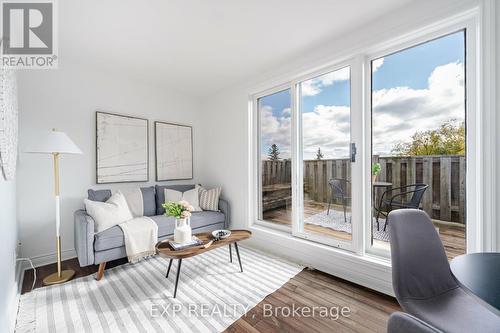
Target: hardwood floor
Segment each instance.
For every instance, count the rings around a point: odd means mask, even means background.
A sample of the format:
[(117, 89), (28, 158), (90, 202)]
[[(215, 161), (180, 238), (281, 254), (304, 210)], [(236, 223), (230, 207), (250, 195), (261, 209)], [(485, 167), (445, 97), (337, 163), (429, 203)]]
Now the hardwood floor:
[[(98, 272), (99, 265), (96, 265), (84, 267), (80, 267), (77, 258), (71, 258), (73, 259), (66, 260), (62, 262), (62, 269), (72, 269), (76, 272), (75, 277), (76, 278), (87, 276)], [(37, 277), (34, 288), (38, 288), (43, 287), (42, 281), (44, 277), (48, 275), (57, 271), (57, 267), (55, 263), (45, 266), (37, 267)], [(30, 291), (33, 283), (33, 268), (25, 271), (21, 293), (23, 294)], [(106, 263), (106, 269), (108, 269), (127, 263), (127, 258), (120, 259)]]
[[(268, 296), (255, 307), (228, 328), (226, 332), (316, 332), (386, 332), (386, 324), (389, 316), (392, 312), (401, 310), (395, 299), (318, 271), (310, 271), (306, 269), (294, 277), (281, 288)], [(340, 308), (345, 307), (349, 308), (350, 315), (346, 317), (341, 316), (336, 320), (318, 315), (314, 316), (290, 317), (285, 310), (283, 315), (279, 310), (277, 316), (265, 316), (265, 307), (270, 305), (274, 309), (281, 307), (291, 308), (293, 304), (296, 308), (320, 306), (331, 308)]]
[[(401, 310), (396, 300), (393, 298), (341, 279), (318, 271), (305, 269), (276, 291), (268, 296), (245, 315), (228, 327), (226, 331), (230, 333), (243, 332), (253, 333), (261, 332), (385, 332), (388, 317), (392, 312)], [(445, 247), (448, 257), (452, 258), (465, 252), (465, 236), (464, 229), (453, 226), (439, 225), (439, 233)], [(293, 307), (300, 308), (326, 307), (340, 310), (344, 307), (349, 308), (349, 315), (334, 320), (330, 317), (322, 315), (317, 311), (315, 316), (288, 316), (285, 309), (293, 310)], [(80, 267), (77, 259), (73, 258), (63, 262), (63, 269), (73, 269), (76, 273), (75, 278), (96, 274), (99, 266)], [(351, 235), (343, 232), (308, 224), (305, 228), (312, 232), (326, 233), (332, 236), (349, 240)], [(267, 218), (271, 218), (278, 223), (289, 224), (289, 213), (284, 209), (276, 209), (265, 213)], [(53, 264), (37, 268), (37, 277), (34, 288), (42, 288), (42, 278), (57, 270), (56, 265)], [(33, 280), (33, 269), (25, 272), (22, 289), (22, 294), (30, 291)], [(311, 216), (325, 209), (321, 204), (308, 204), (305, 210), (306, 217)], [(106, 269), (126, 263), (126, 258), (106, 263)], [(278, 311), (271, 316), (268, 315), (270, 310)]]
[[(226, 331), (231, 333), (238, 332), (264, 333), (272, 332), (385, 332), (387, 319), (392, 312), (401, 310), (395, 299), (363, 287), (318, 271), (305, 269), (276, 291), (268, 296), (245, 315), (231, 325)], [(338, 308), (340, 312), (343, 307), (349, 308), (349, 316), (341, 316), (336, 320), (320, 314), (318, 309), (314, 317), (307, 317), (287, 316), (286, 311), (280, 312), (275, 316), (267, 316), (270, 306), (272, 311), (285, 307), (291, 310), (293, 306), (297, 308), (310, 307), (325, 307), (334, 309), (333, 316)], [(86, 276), (97, 272), (99, 266), (79, 267), (77, 258), (63, 261), (63, 268), (70, 268), (76, 270), (76, 278)], [(55, 264), (37, 268), (37, 280), (34, 288), (42, 288), (42, 278), (56, 270)], [(29, 292), (33, 279), (33, 270), (26, 270), (21, 293)], [(106, 265), (107, 269), (126, 263), (126, 258), (110, 262)]]
[[(459, 255), (466, 253), (465, 228), (454, 225), (450, 225), (445, 223), (441, 223), (437, 220), (433, 220), (436, 226), (439, 230), (439, 234), (449, 260), (450, 260)], [(291, 211), (284, 208), (278, 208), (264, 212), (264, 219), (267, 221), (272, 221), (276, 223), (291, 225)], [(342, 240), (351, 240), (351, 234), (312, 224), (305, 224), (305, 230), (309, 232), (322, 234)], [(306, 219), (311, 216), (322, 212), (327, 209), (327, 204), (310, 201), (306, 201), (304, 208), (304, 216)], [(389, 249), (389, 242), (374, 240), (376, 246)], [(343, 207), (332, 205), (332, 209), (342, 210)]]

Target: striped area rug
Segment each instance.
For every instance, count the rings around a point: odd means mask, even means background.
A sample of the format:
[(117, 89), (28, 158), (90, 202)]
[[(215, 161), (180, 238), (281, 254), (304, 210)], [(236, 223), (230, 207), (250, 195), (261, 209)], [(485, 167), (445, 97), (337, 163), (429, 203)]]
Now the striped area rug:
[(194, 257), (183, 260), (177, 298), (173, 299), (173, 292), (177, 267), (175, 259), (168, 280), (165, 276), (168, 260), (158, 256), (132, 264), (123, 265), (106, 271), (102, 281), (96, 281), (93, 275), (73, 280), (65, 284), (37, 289), (30, 293), (22, 295), (19, 310), (16, 332), (221, 332), (303, 269), (299, 266), (257, 251), (239, 246), (244, 272), (240, 272), (235, 251), (233, 246), (233, 264), (229, 263), (229, 252), (227, 247), (216, 249)]

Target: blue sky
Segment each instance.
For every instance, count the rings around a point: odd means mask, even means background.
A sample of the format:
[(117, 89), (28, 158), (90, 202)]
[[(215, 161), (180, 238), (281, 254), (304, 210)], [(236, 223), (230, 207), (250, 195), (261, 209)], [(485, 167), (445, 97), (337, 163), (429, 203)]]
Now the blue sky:
[(273, 115), (278, 116), (276, 117), (285, 116), (282, 111), (291, 107), (291, 94), (289, 89), (283, 91), (270, 95), (264, 97), (259, 100), (259, 108), (262, 108), (263, 106), (267, 106), (271, 107), (273, 111)]
[(406, 86), (415, 89), (425, 89), (428, 85), (428, 78), (434, 69), (439, 66), (454, 62), (464, 63), (464, 32), (459, 32), (420, 45), (388, 56), (384, 57), (384, 63), (373, 75), (373, 90), (387, 89), (399, 86)]
[[(435, 128), (445, 121), (452, 119), (460, 121), (464, 118), (464, 40), (464, 32), (461, 31), (384, 57), (374, 61), (373, 86), (373, 132), (374, 152), (380, 154), (388, 154), (396, 141), (407, 141), (415, 131)], [(349, 67), (302, 83), (301, 108), (303, 120), (303, 142), (305, 159), (314, 158), (315, 152), (320, 146), (326, 158), (340, 158), (347, 154), (350, 131), (349, 126), (350, 88)], [(266, 109), (266, 117), (261, 115), (261, 123), (267, 123), (262, 139), (262, 154), (267, 154), (268, 147), (274, 142), (280, 147), (283, 157), (288, 157), (290, 142), (290, 90), (282, 92), (260, 99), (260, 109)]]
[(350, 106), (350, 80), (343, 80), (341, 81), (336, 81), (331, 85), (325, 86), (319, 94), (312, 96), (303, 96), (301, 100), (302, 104), (302, 113), (312, 112), (317, 105), (327, 105), (346, 106)]

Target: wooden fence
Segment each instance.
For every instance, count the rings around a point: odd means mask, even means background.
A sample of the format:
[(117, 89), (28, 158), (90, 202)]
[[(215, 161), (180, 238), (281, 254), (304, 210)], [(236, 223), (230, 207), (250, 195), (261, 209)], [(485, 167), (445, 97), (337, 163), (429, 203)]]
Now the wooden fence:
[[(395, 187), (418, 183), (425, 183), (429, 186), (424, 195), (422, 202), (422, 207), (432, 218), (447, 221), (465, 223), (465, 157), (456, 155), (439, 155), (441, 156), (391, 157), (373, 157), (373, 161), (381, 164), (381, 172), (377, 177), (377, 181), (390, 182)], [(351, 171), (349, 159), (326, 159), (324, 160), (312, 160), (304, 161), (304, 198), (325, 203), (329, 201), (330, 191), (327, 180), (334, 178), (351, 179)], [(291, 161), (262, 161), (262, 186), (291, 183)], [(378, 188), (378, 196), (384, 190)]]

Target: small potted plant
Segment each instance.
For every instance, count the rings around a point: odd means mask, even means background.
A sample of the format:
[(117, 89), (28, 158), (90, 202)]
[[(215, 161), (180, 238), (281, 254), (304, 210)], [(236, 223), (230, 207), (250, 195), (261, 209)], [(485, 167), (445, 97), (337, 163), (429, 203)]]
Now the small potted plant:
[(189, 219), (194, 208), (194, 207), (184, 200), (177, 202), (165, 202), (162, 206), (165, 210), (165, 215), (175, 217), (174, 242), (181, 244), (190, 242), (192, 239), (192, 231), (190, 225)]
[(376, 163), (372, 164), (372, 182), (373, 184), (376, 180), (377, 176), (380, 172), (381, 171), (381, 167), (380, 163)]

